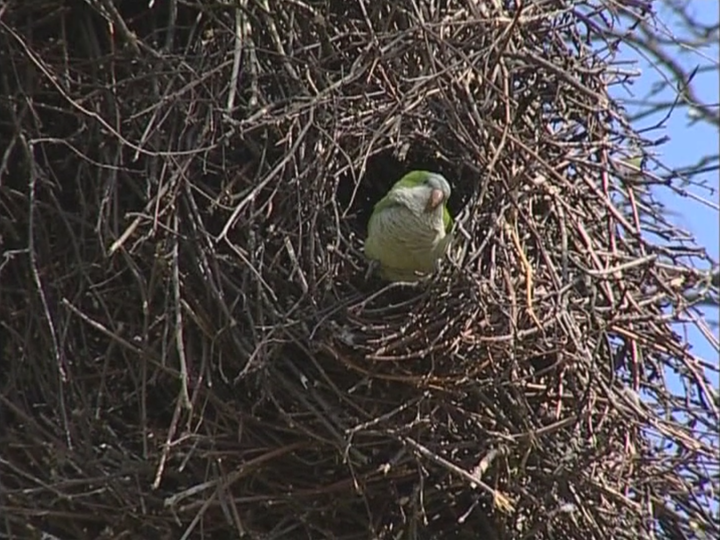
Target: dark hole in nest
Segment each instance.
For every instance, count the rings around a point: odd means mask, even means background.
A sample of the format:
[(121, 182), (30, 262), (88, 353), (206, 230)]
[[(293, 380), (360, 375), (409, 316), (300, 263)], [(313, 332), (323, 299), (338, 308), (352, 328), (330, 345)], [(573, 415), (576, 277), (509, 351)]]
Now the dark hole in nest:
[(479, 184), (477, 177), (461, 163), (450, 163), (445, 160), (432, 157), (432, 151), (423, 145), (417, 145), (410, 148), (404, 160), (399, 159), (394, 150), (384, 150), (368, 158), (365, 171), (356, 188), (351, 173), (346, 173), (340, 177), (337, 190), (337, 199), (341, 208), (349, 210), (348, 214), (355, 217), (353, 227), (360, 235), (364, 239), (371, 214), (375, 205), (405, 173), (415, 170), (426, 170), (443, 174), (450, 183), (453, 192), (448, 202), (449, 212), (456, 218), (476, 191)]

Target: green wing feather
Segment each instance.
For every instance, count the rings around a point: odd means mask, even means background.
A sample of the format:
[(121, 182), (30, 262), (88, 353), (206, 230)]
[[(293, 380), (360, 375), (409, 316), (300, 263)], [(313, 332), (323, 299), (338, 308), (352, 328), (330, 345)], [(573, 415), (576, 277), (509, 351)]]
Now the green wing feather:
[(443, 220), (445, 228), (446, 234), (448, 234), (451, 232), (453, 225), (453, 220), (451, 215), (446, 205), (444, 205), (443, 212)]

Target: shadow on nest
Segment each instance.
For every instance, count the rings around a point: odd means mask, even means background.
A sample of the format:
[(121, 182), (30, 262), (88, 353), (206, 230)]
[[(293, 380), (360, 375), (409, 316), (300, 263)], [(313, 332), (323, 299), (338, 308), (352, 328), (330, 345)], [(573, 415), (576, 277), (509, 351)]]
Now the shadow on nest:
[[(50, 0), (39, 4), (9, 2), (2, 20), (4, 91), (0, 137), (6, 155), (0, 168), (2, 333), (0, 503), (5, 535), (11, 538), (231, 538), (634, 538), (701, 529), (717, 535), (717, 524), (686, 499), (711, 480), (702, 465), (715, 454), (692, 426), (713, 424), (718, 415), (700, 362), (670, 326), (669, 306), (678, 318), (694, 316), (681, 298), (699, 279), (687, 256), (699, 256), (648, 195), (648, 186), (663, 183), (645, 168), (626, 175), (627, 145), (643, 145), (609, 96), (610, 65), (587, 46), (612, 15), (610, 5), (588, 11), (584, 2), (310, 2), (215, 4), (125, 2), (71, 5)], [(454, 183), (450, 209), (461, 225), (451, 256), (437, 275), (411, 289), (365, 280), (362, 241), (372, 204), (405, 172), (416, 167), (439, 171)], [(670, 367), (700, 396), (691, 403), (669, 391), (661, 375)], [(653, 447), (653, 436), (683, 447), (683, 455)], [(649, 7), (636, 1), (627, 16)], [(662, 230), (663, 243), (653, 241), (652, 231)], [(659, 409), (685, 413), (671, 418)]]

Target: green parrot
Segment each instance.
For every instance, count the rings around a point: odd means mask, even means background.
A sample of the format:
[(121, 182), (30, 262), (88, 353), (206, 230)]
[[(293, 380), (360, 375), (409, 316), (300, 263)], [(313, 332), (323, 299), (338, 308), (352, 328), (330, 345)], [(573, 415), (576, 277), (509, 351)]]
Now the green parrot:
[(368, 224), (368, 232), (364, 247), (365, 256), (378, 268), (381, 277), (389, 281), (412, 282), (435, 270), (440, 258), (444, 256), (450, 241), (453, 221), (446, 205), (451, 193), (450, 184), (441, 174), (425, 171), (412, 171), (401, 178), (375, 206)]

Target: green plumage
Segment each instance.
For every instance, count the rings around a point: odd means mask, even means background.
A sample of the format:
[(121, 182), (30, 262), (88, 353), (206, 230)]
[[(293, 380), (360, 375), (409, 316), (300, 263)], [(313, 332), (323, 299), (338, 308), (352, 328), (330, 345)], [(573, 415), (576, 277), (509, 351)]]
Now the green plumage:
[[(365, 254), (369, 259), (378, 262), (380, 276), (390, 281), (414, 281), (436, 269), (439, 259), (443, 257), (450, 241), (453, 221), (446, 204), (451, 192), (449, 184), (442, 175), (426, 171), (412, 171), (401, 178), (375, 206), (368, 225), (368, 234), (365, 243)], [(442, 192), (441, 203), (434, 208), (431, 204), (431, 198), (438, 195)]]

